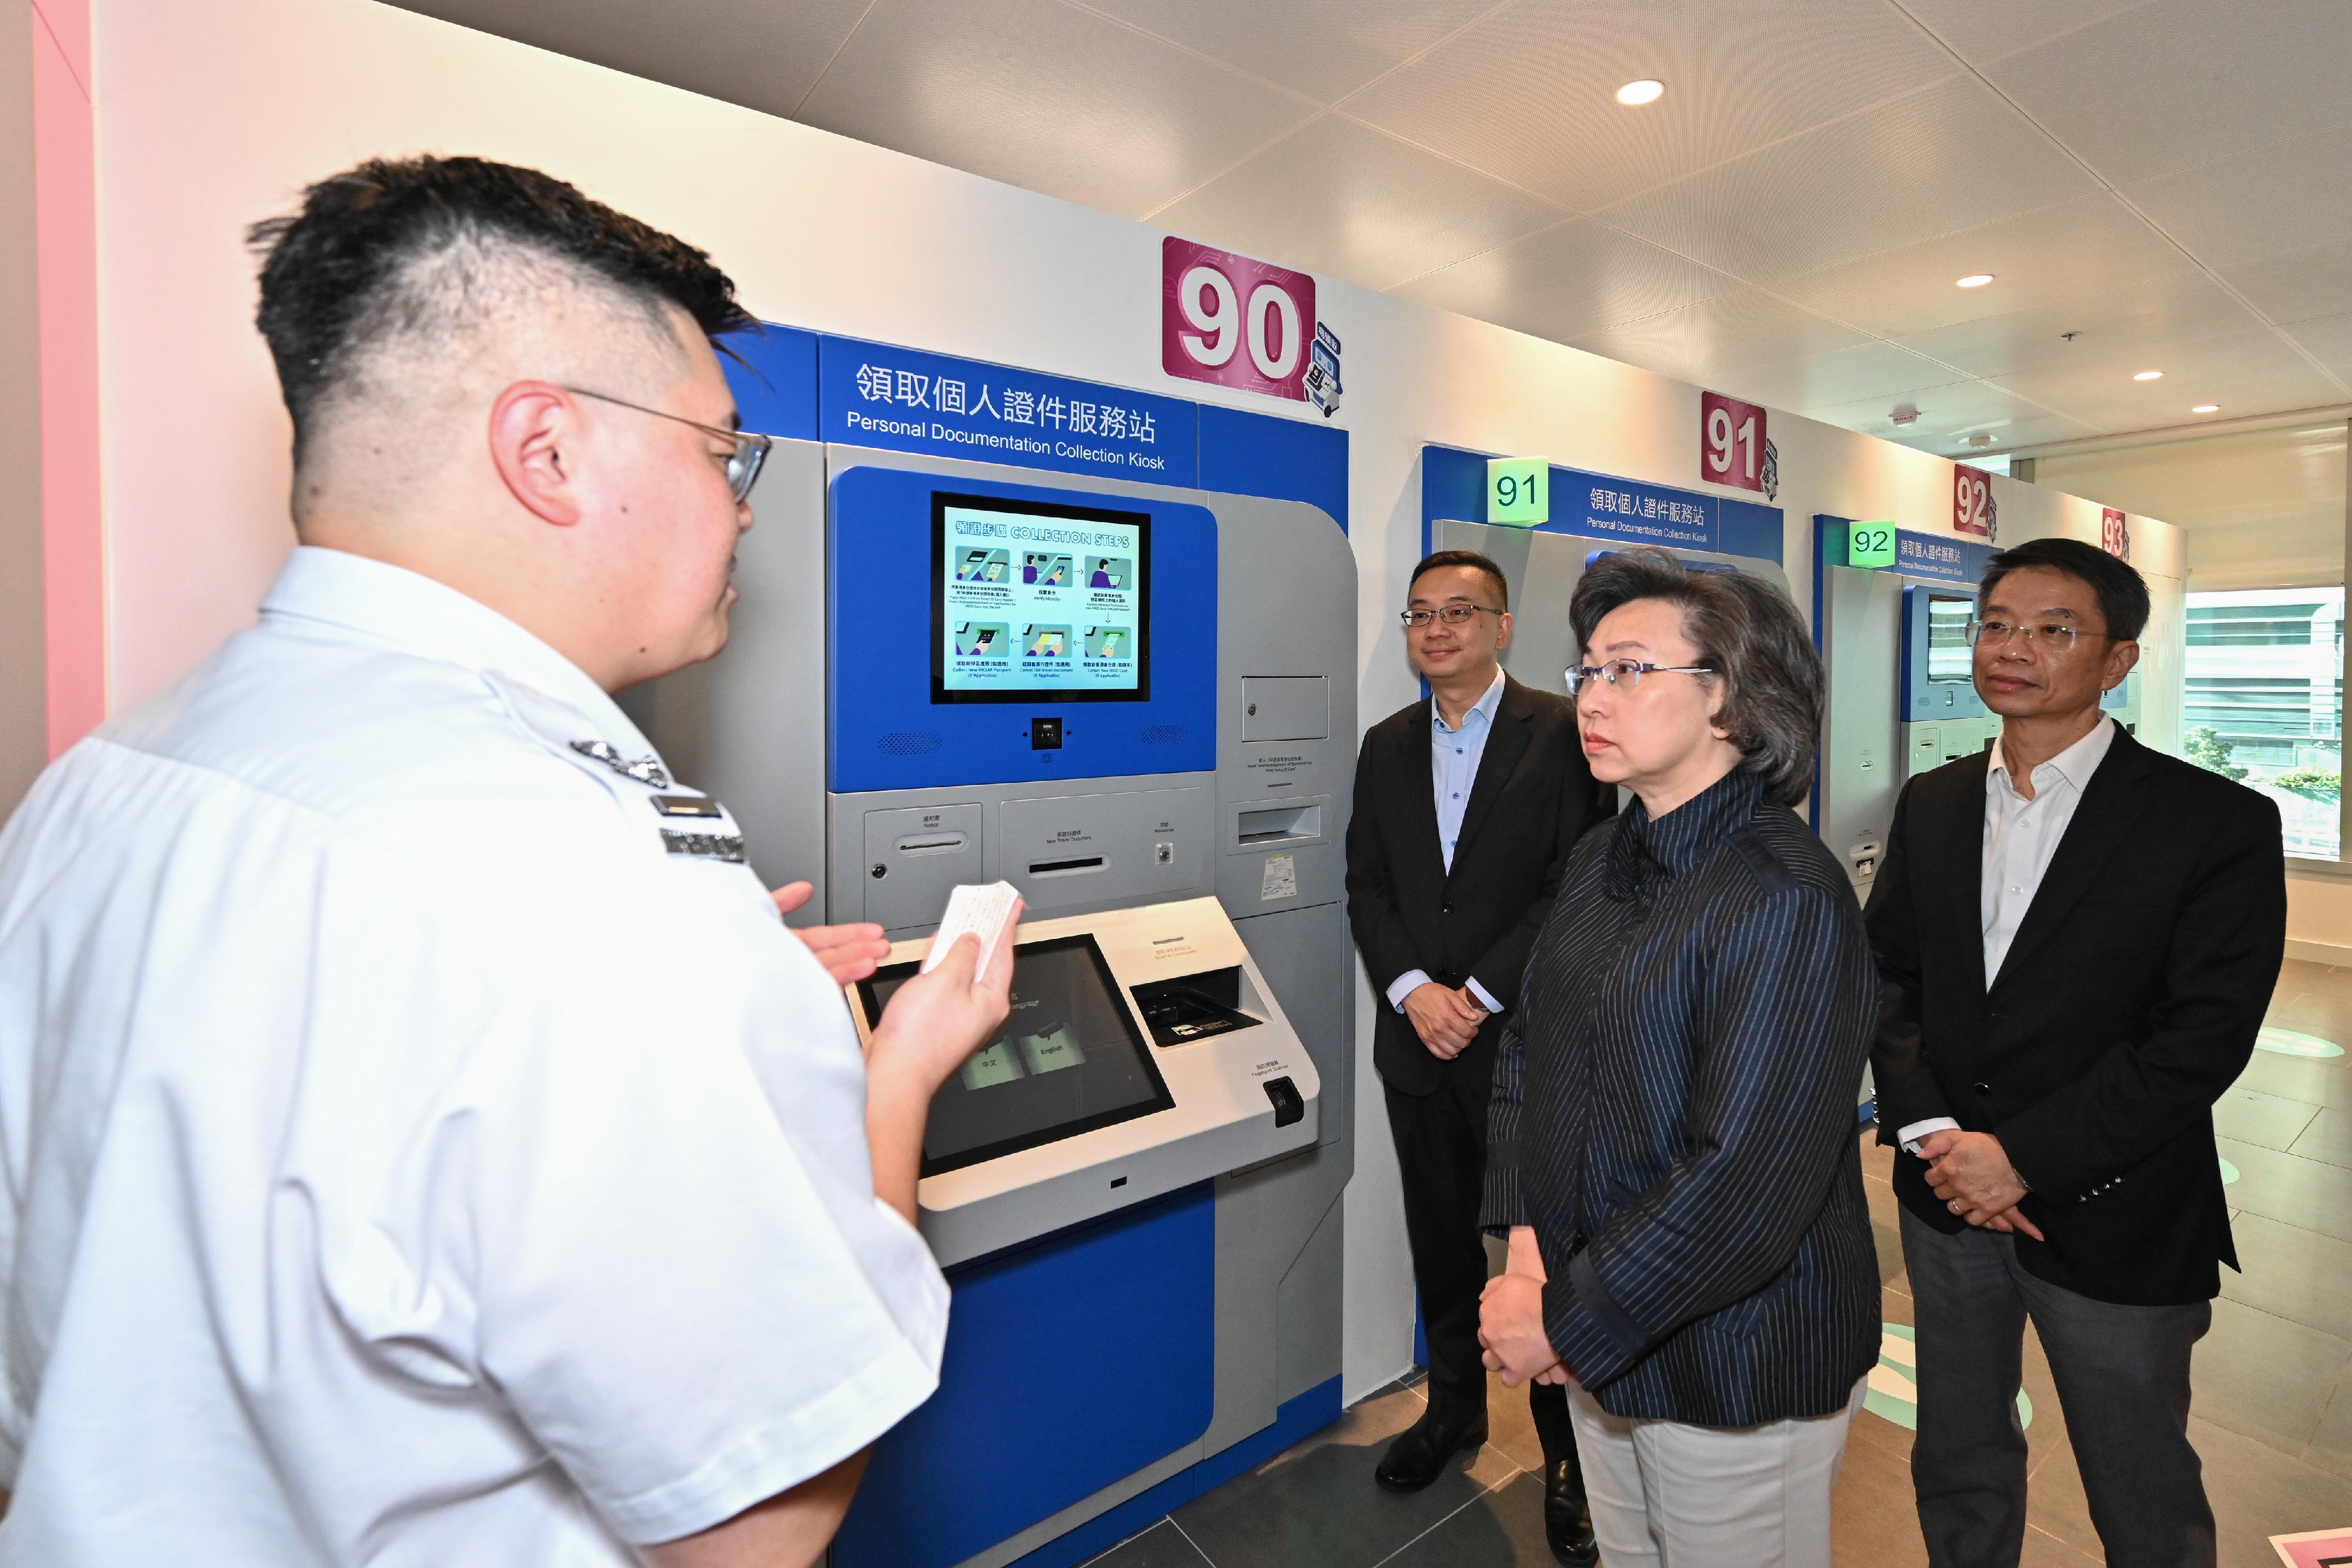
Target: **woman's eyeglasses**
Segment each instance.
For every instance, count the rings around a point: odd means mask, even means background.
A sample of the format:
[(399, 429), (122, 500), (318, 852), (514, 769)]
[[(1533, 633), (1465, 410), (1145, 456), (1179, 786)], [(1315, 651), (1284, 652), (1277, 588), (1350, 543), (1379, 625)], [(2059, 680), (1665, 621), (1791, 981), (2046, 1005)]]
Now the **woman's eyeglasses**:
[(1661, 673), (1711, 674), (1719, 673), (1707, 666), (1664, 666), (1627, 658), (1605, 661), (1599, 666), (1573, 666), (1564, 673), (1570, 695), (1578, 695), (1593, 679), (1604, 680), (1612, 688), (1637, 689), (1645, 675)]

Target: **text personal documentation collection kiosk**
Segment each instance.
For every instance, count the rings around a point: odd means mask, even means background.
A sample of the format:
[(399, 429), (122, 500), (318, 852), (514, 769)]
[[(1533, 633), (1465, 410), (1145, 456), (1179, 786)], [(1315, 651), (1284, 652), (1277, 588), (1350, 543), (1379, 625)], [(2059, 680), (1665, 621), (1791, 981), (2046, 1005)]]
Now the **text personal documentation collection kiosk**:
[(940, 1391), (879, 1444), (830, 1559), (838, 1568), (1075, 1563), (1339, 1416), (1342, 1191), (1350, 1171), (1352, 956), (1343, 917), (1343, 841), (1355, 747), (1356, 571), (1346, 534), (1347, 434), (1332, 427), (778, 327), (732, 340), (743, 361), (729, 368), (745, 427), (776, 434), (738, 554), (733, 640), (720, 658), (658, 683), (629, 704), (677, 773), (726, 801), (763, 877), (814, 880), (825, 921), (878, 921), (899, 946), (851, 1000), (864, 1030), (916, 964), (954, 885), (1006, 880), (1024, 896), (1008, 1025), (935, 1098), (920, 1169), (919, 1222), (955, 1291)]

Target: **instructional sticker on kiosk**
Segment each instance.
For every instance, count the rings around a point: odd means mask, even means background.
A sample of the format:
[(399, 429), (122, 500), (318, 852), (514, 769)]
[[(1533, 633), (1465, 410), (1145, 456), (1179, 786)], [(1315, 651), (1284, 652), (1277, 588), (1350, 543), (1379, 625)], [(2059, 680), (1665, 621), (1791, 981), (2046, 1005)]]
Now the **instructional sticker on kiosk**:
[(1292, 854), (1270, 855), (1264, 863), (1261, 881), (1261, 901), (1272, 901), (1296, 897), (1298, 891), (1295, 858)]

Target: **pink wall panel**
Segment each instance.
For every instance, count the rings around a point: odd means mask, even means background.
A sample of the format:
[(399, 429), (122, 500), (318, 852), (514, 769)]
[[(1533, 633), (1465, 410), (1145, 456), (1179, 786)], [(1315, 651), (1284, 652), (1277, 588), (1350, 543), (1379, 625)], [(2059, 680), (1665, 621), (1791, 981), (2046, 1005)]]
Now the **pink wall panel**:
[(54, 756), (105, 717), (107, 696), (102, 519), (100, 484), (97, 235), (92, 104), (89, 89), (89, 20), (87, 0), (34, 0), (35, 162), (39, 305), (47, 742)]

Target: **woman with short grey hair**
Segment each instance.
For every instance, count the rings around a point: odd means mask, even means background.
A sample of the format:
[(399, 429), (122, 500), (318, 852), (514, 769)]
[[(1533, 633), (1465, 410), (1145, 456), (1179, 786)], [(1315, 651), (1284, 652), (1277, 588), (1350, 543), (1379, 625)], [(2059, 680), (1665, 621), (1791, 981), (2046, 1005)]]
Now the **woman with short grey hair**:
[(1840, 865), (1792, 809), (1811, 786), (1824, 686), (1819, 659), (1793, 605), (1768, 583), (1643, 549), (1605, 555), (1584, 574), (1570, 604), (1582, 661), (1567, 674), (1593, 777), (1630, 790), (1635, 806), (1587, 836), (1571, 857), (1499, 1051), (1491, 1113), (1486, 1225), (1509, 1236), (1507, 1270), (1486, 1287), (1480, 1339), (1507, 1385), (1533, 1378), (1567, 1383), (1600, 1553), (1611, 1568), (1709, 1563), (1828, 1564), (1831, 1488), (1879, 1340), (1879, 1283), (1858, 1158), (1855, 1105), (1874, 1028), (1876, 984), (1855, 897)]

